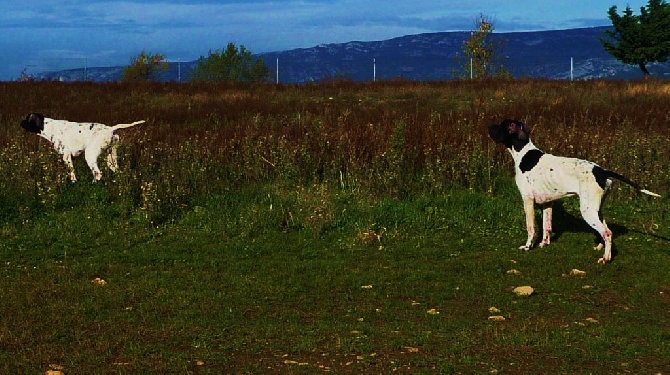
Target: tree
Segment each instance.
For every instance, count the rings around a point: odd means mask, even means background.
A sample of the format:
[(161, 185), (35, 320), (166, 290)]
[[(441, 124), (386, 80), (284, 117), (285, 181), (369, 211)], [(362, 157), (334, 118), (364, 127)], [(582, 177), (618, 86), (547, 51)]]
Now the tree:
[(217, 50), (216, 52), (209, 51), (208, 57), (200, 57), (196, 66), (190, 75), (190, 80), (195, 81), (226, 82), (263, 82), (267, 81), (269, 75), (269, 71), (262, 59), (254, 59), (251, 52), (242, 45), (238, 48), (234, 43), (229, 43), (224, 51)]
[(467, 39), (463, 46), (462, 54), (457, 57), (457, 63), (462, 68), (462, 72), (454, 72), (454, 75), (463, 78), (469, 77), (476, 78), (505, 77), (509, 77), (510, 73), (505, 69), (503, 64), (499, 62), (499, 57), (502, 46), (501, 42), (492, 41), (491, 35), (494, 29), (493, 22), (482, 14), (476, 22), (475, 30), (471, 32), (469, 39)]
[(160, 54), (151, 54), (143, 50), (138, 56), (133, 58), (129, 66), (124, 69), (122, 77), (122, 81), (127, 82), (132, 82), (149, 81), (155, 72), (160, 71), (164, 71), (168, 69), (168, 64), (164, 60), (164, 56)]
[(640, 15), (635, 15), (628, 5), (622, 15), (618, 14), (616, 6), (610, 7), (608, 13), (614, 29), (604, 31), (605, 37), (600, 39), (605, 50), (622, 63), (638, 65), (646, 78), (650, 78), (650, 71), (646, 68), (648, 64), (656, 62), (666, 62), (670, 54), (670, 5), (663, 0), (649, 0), (647, 6), (640, 8)]

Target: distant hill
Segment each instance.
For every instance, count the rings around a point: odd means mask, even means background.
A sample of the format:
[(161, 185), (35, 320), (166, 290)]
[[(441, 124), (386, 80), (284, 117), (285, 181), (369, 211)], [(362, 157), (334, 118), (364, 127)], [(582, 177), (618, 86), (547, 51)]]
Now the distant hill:
[[(284, 83), (302, 83), (333, 78), (344, 78), (360, 81), (383, 80), (401, 78), (411, 80), (448, 80), (454, 78), (453, 71), (459, 70), (456, 59), (470, 32), (439, 32), (404, 36), (382, 41), (324, 44), (313, 47), (259, 54), (255, 56), (264, 60), (271, 71), (270, 81), (275, 81), (277, 61), (279, 66), (279, 82)], [(515, 77), (526, 77), (556, 79), (569, 79), (571, 75), (571, 58), (573, 66), (572, 74), (574, 79), (587, 79), (600, 78), (623, 79), (641, 78), (642, 74), (637, 66), (625, 65), (615, 59), (604, 50), (599, 39), (608, 27), (596, 27), (552, 31), (497, 33), (492, 34), (492, 38), (503, 47), (500, 53), (500, 62)], [(36, 74), (35, 79), (72, 81), (85, 80), (103, 82), (120, 80), (124, 67), (76, 69)], [(198, 62), (171, 63), (168, 71), (162, 73), (155, 79), (163, 81), (187, 81), (190, 72)], [(654, 76), (670, 76), (670, 63), (651, 65), (650, 70)]]

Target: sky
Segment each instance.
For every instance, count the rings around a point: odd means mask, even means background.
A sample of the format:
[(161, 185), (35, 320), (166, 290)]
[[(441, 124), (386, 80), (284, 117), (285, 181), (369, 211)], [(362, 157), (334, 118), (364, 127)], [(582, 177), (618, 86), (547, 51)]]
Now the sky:
[(648, 1), (632, 0), (625, 2), (618, 0), (414, 0), (220, 0), (26, 0), (22, 1), (3, 1), (0, 6), (0, 80), (15, 80), (24, 72), (28, 74), (49, 71), (87, 67), (128, 65), (131, 59), (144, 50), (152, 54), (160, 53), (169, 61), (192, 61), (211, 52), (224, 49), (229, 42), (244, 46), (254, 54), (353, 41), (378, 41), (406, 35), (434, 32), (473, 30), (480, 14), (493, 21), (495, 32), (540, 31), (612, 25), (606, 13), (611, 6), (617, 6), (620, 13), (629, 5), (636, 15)]

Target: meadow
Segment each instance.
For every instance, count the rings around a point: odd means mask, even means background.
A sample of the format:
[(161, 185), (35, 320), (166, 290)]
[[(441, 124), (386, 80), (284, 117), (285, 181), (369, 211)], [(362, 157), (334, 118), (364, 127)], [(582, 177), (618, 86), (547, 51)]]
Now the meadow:
[[(165, 83), (117, 84), (38, 82), (0, 82), (0, 373), (29, 374), (59, 371), (69, 374), (374, 373), (670, 373), (670, 203), (670, 82), (500, 80), (422, 83), (399, 81), (364, 83), (333, 81), (299, 86)], [(526, 239), (523, 211), (509, 154), (487, 137), (486, 126), (506, 118), (520, 119), (530, 126), (534, 143), (546, 152), (589, 159), (626, 176), (664, 197), (656, 199), (635, 193), (629, 186), (616, 181), (604, 205), (604, 215), (615, 236), (613, 263), (598, 266), (593, 234), (580, 217), (577, 199), (568, 199), (555, 206), (552, 245), (527, 252), (516, 250)], [(118, 173), (103, 168), (103, 181), (95, 184), (83, 159), (75, 160), (79, 182), (69, 183), (65, 166), (50, 144), (18, 127), (29, 112), (43, 112), (47, 117), (112, 124), (146, 119), (148, 123), (122, 131)], [(529, 284), (535, 291), (530, 297), (517, 296), (512, 289)]]

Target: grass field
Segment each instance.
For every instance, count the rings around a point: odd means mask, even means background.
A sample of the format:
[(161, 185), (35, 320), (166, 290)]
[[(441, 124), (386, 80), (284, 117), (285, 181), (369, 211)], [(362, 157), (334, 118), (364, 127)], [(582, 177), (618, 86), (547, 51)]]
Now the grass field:
[[(670, 185), (670, 84), (662, 82), (611, 82), (497, 81), (437, 83), (385, 82), (371, 84), (332, 82), (302, 86), (250, 86), (171, 84), (122, 85), (118, 84), (0, 83), (0, 239), (0, 373), (29, 374), (58, 370), (68, 374), (146, 373), (209, 374), (234, 373), (512, 373), (670, 373), (670, 235), (667, 198)], [(548, 152), (586, 158), (628, 176), (664, 196), (661, 200), (639, 195), (616, 181), (603, 209), (614, 235), (615, 257), (610, 265), (595, 264), (601, 253), (593, 250), (593, 234), (580, 218), (577, 200), (566, 200), (555, 207), (552, 245), (523, 253), (515, 249), (525, 241), (524, 217), (508, 154), (486, 138), (486, 126), (507, 117), (522, 119), (532, 127), (534, 143)], [(50, 145), (18, 127), (21, 119), (32, 110), (69, 120), (115, 123), (147, 119), (147, 124), (121, 131), (120, 171), (116, 175), (103, 168), (103, 183), (92, 183), (85, 163), (77, 160), (78, 183), (67, 182), (65, 167)], [(532, 286), (535, 293), (525, 298), (512, 292), (517, 286)]]

